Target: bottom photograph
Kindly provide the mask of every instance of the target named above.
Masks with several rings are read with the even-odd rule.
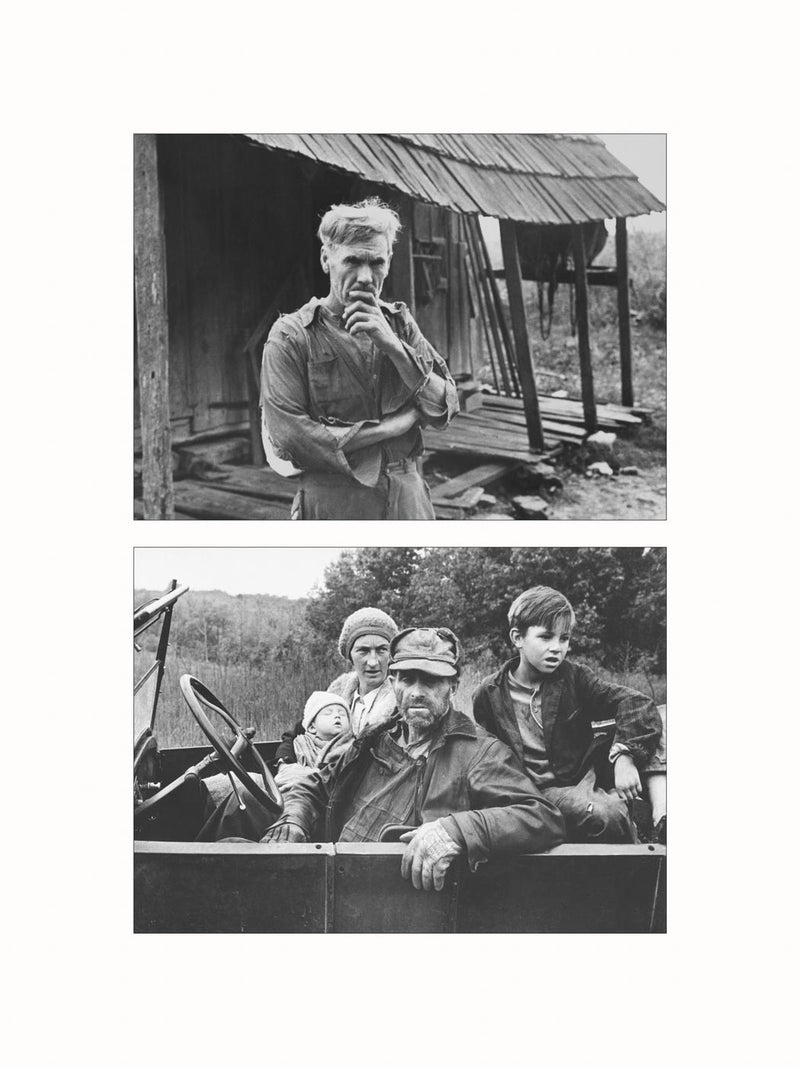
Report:
[[[134,549],[134,933],[665,933],[666,929],[666,548],[657,547],[517,548],[175,548]]]

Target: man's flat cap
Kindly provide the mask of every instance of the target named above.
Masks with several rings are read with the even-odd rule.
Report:
[[[393,638],[390,645],[390,670],[417,670],[441,677],[451,677],[459,674],[460,647],[458,640],[453,632],[445,628],[409,628],[402,631]]]

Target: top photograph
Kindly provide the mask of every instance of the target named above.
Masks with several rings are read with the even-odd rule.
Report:
[[[231,134],[134,134],[134,518],[140,520],[664,520],[666,513],[666,134]]]

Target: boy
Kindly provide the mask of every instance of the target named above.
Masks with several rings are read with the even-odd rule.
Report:
[[[567,598],[552,588],[539,585],[522,593],[509,608],[510,639],[519,654],[495,674],[483,680],[473,697],[474,720],[512,747],[540,791],[564,813],[569,841],[614,843],[635,841],[637,835],[627,807],[641,792],[640,773],[656,751],[661,733],[661,719],[653,701],[636,691],[602,681],[591,669],[565,661],[576,616]],[[615,736],[609,750],[607,738],[593,735],[592,720],[616,720]]]

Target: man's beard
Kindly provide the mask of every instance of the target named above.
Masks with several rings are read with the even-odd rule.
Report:
[[[422,733],[429,732],[445,715],[449,709],[451,699],[448,697],[440,699],[430,699],[424,703],[404,700],[400,708],[401,716],[411,730]]]

